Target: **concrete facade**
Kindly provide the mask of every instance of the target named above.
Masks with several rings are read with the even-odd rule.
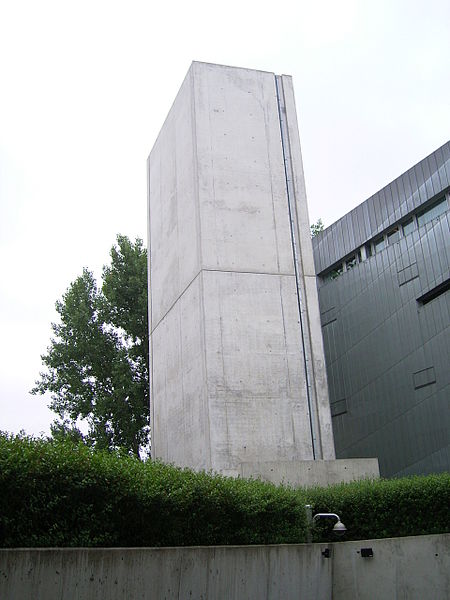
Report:
[[[295,105],[291,78],[270,73],[194,62],[189,70],[148,159],[150,327],[152,442],[152,455],[167,462],[234,475],[242,474],[242,463],[268,463],[294,461],[335,458],[315,276]]]
[[[450,371],[449,367],[450,345],[450,145],[448,142],[317,236],[313,241],[325,349],[336,452],[339,458],[379,456],[381,476],[398,476],[450,471]]]
[[[392,598],[406,598],[410,600],[446,599],[450,589],[450,534],[321,544],[163,548],[132,548],[0,549],[0,598],[27,600],[77,600],[81,599],[114,600],[133,598],[179,600],[189,598],[193,600],[277,600],[332,600],[384,600]],[[360,551],[365,548],[371,549],[373,556],[365,559]],[[328,548],[331,556],[327,559],[323,553]]]

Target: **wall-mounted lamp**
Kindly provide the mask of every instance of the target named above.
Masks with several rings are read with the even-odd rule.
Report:
[[[333,513],[317,513],[313,518],[313,522],[320,518],[333,518],[337,519],[337,521],[334,526],[333,528],[333,532],[337,535],[341,536],[344,535],[347,530],[347,529],[343,523],[341,522],[340,518],[337,514]]]

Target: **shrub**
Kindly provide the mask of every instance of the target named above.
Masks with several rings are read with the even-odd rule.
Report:
[[[306,538],[306,522],[303,498],[293,490],[257,481],[230,478],[178,468],[158,462],[142,462],[129,456],[94,450],[69,441],[53,441],[0,435],[0,545],[4,547],[37,546],[167,546],[299,542]]]
[[[389,480],[364,481],[319,488],[296,490],[255,480],[237,479],[179,468],[156,461],[142,462],[125,454],[98,451],[70,441],[55,441],[0,434],[0,547],[149,546],[300,543],[307,539],[305,504],[312,504],[314,512],[338,513],[348,530],[344,540],[402,536],[449,532],[450,474]],[[331,521],[325,519],[314,528],[314,541],[334,540]]]
[[[312,488],[307,491],[308,502],[313,506],[313,512],[333,512],[338,514],[348,530],[342,541],[349,540],[407,536],[450,532],[450,473],[410,477],[386,480],[367,480],[331,486],[327,488]],[[320,541],[330,540],[331,520],[327,525],[324,519],[315,529],[315,540]]]

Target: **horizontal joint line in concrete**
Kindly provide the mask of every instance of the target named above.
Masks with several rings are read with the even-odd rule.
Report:
[[[294,277],[295,275],[294,273],[276,272],[271,272],[257,271],[249,270],[239,271],[235,270],[219,269],[206,268],[201,271],[212,272],[220,272],[227,273],[246,274],[264,275],[277,276],[287,276]]]
[[[224,273],[247,274],[251,274],[268,276],[273,276],[296,277],[293,273],[278,272],[270,273],[272,272],[250,271],[236,271],[221,269],[215,269],[208,268],[204,269],[201,269],[186,286],[164,314],[162,316],[151,330],[151,335],[156,330],[159,325],[169,313],[173,308],[178,301],[194,282],[199,276],[203,272],[220,272]]]

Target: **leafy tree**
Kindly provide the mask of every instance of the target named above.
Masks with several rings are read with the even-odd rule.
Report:
[[[310,229],[311,233],[311,237],[314,237],[324,230],[324,225],[321,218],[319,218],[316,223],[311,224]]]
[[[147,310],[147,253],[139,238],[133,244],[127,237],[119,235],[110,253],[111,265],[103,267],[101,291],[98,288],[93,274],[87,269],[73,282],[56,306],[60,319],[60,323],[52,323],[53,337],[46,353],[41,357],[47,371],[41,373],[32,394],[52,393],[50,407],[59,417],[52,425],[52,437],[80,440],[101,449],[124,448],[136,456],[149,445],[148,317]],[[78,426],[81,421],[88,424],[88,433],[83,435]]]

